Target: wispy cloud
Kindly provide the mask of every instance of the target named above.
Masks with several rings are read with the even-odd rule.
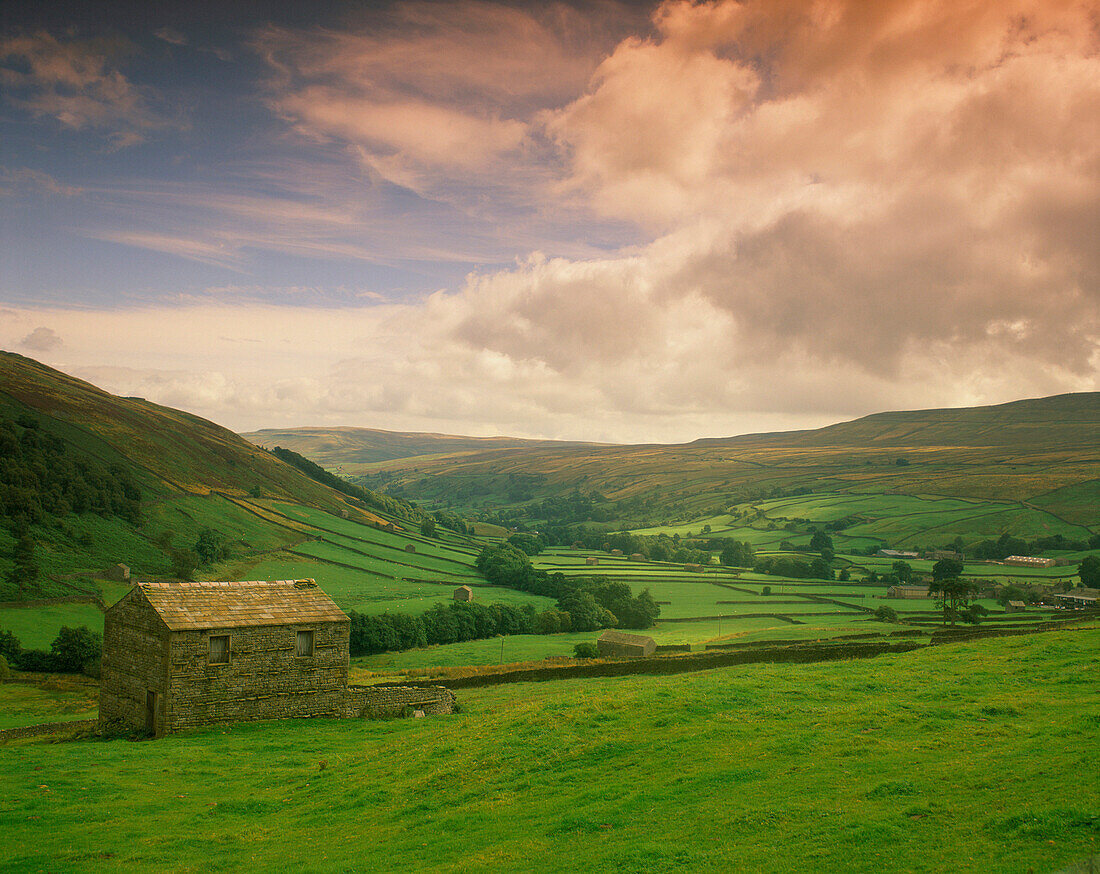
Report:
[[[69,130],[93,129],[102,133],[117,147],[123,148],[143,143],[149,131],[179,125],[176,121],[154,109],[155,97],[151,89],[133,84],[114,64],[127,48],[123,44],[98,41],[60,40],[46,32],[0,38],[0,78],[10,103],[37,118],[50,118]]]

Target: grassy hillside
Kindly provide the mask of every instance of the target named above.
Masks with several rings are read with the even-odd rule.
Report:
[[[20,355],[0,352],[0,436],[6,448],[0,470],[0,601],[52,598],[111,597],[119,594],[103,581],[103,570],[117,562],[127,563],[136,577],[177,576],[179,555],[195,549],[198,537],[206,528],[218,533],[224,555],[241,559],[260,556],[308,541],[310,534],[255,511],[244,499],[282,501],[373,525],[387,523],[368,506],[314,480],[265,451],[210,421],[136,398],[121,398]],[[19,613],[17,624],[33,631],[34,624]]]
[[[0,747],[1,828],[8,836],[6,871],[292,869],[454,871],[692,871],[1009,872],[1062,870],[1099,852],[1100,790],[1094,752],[1100,744],[1100,693],[1086,666],[1100,660],[1100,636],[1093,630],[979,641],[866,660],[805,665],[750,665],[681,676],[575,680],[461,691],[462,712],[453,716],[389,721],[288,721],[209,729],[139,744],[123,741],[15,742]],[[40,712],[50,701],[22,697],[19,706]],[[83,692],[74,689],[69,710],[79,713]]]
[[[1066,529],[1075,535],[1100,530],[1100,393],[1084,393],[971,409],[884,413],[814,431],[756,435],[667,446],[525,447],[380,462],[359,481],[412,499],[474,511],[516,509],[514,517],[530,524],[584,520],[556,516],[552,504],[578,492],[597,504],[589,519],[614,527],[648,528],[724,515],[746,515],[765,500],[807,494],[837,498],[903,495],[988,502],[973,515],[993,517],[980,524],[949,524],[934,536],[947,542],[957,535],[974,540],[1004,532],[1033,537]],[[929,517],[927,526],[882,528],[871,537],[878,542],[920,536],[940,526]],[[848,508],[858,516],[858,500]]]

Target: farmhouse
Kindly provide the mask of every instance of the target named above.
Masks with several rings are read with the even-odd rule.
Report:
[[[929,597],[929,588],[925,585],[894,585],[887,588],[887,597],[901,599],[921,599]]]
[[[468,602],[472,602],[474,599],[473,591],[471,587],[467,585],[463,585],[455,589],[453,596],[453,601]]]
[[[601,634],[597,641],[597,650],[601,656],[636,657],[645,657],[653,655],[656,649],[655,641],[650,637],[642,635],[631,634],[613,630],[607,630]]]
[[[100,731],[163,734],[202,725],[246,720],[320,716],[339,717],[399,712],[412,704],[434,713],[450,712],[454,695],[440,687],[417,689],[354,687],[348,685],[349,619],[312,580],[140,583],[105,613],[99,719]]]
[[[1084,608],[1096,607],[1100,602],[1100,590],[1093,588],[1082,587],[1065,594],[1055,594],[1051,596],[1060,606],[1079,609]]]
[[[1003,560],[1003,564],[1009,566],[1044,568],[1055,566],[1056,562],[1054,558],[1047,558],[1041,557],[1012,555],[1007,557]]]

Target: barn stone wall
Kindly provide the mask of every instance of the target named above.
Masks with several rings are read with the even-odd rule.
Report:
[[[455,702],[454,692],[441,686],[348,686],[345,716],[349,718],[395,716],[405,715],[407,709],[420,710],[426,715],[452,714]]]
[[[108,733],[144,731],[146,727],[146,703],[148,691],[156,692],[155,732],[162,735],[164,729],[164,706],[168,684],[169,631],[142,595],[134,590],[105,615],[101,679],[99,729]]]
[[[169,732],[208,724],[252,720],[344,715],[349,659],[349,622],[235,628],[174,632],[171,637],[170,656],[171,683],[167,703],[164,729]],[[230,640],[229,664],[209,664],[209,636],[228,633]],[[314,631],[314,655],[296,656],[296,633],[301,630]]]

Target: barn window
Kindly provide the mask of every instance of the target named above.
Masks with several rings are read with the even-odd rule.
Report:
[[[314,631],[298,631],[296,637],[296,656],[312,656],[314,651]]]
[[[209,664],[225,664],[229,663],[230,658],[229,635],[222,635],[209,637]]]

